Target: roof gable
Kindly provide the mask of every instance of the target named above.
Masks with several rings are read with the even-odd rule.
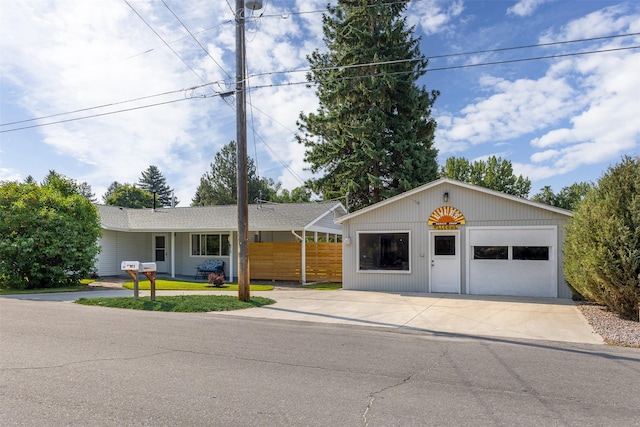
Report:
[[[515,196],[449,178],[441,178],[436,180],[369,206],[341,217],[335,221],[339,224],[369,212],[376,210],[404,199],[410,198],[416,194],[428,191],[444,184],[448,184],[468,189],[473,191],[490,195],[537,208],[570,217],[572,216],[572,212],[567,210]]]

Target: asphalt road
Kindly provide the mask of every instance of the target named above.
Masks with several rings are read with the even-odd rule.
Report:
[[[82,306],[67,302],[29,301],[0,298],[0,423],[4,426],[59,426],[63,425],[104,426],[439,426],[627,426],[640,425],[640,350],[592,345],[575,345],[552,342],[478,338],[383,328],[233,317],[215,314],[155,313]]]

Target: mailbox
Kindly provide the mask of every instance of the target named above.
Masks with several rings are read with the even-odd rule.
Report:
[[[140,266],[139,271],[144,272],[155,272],[157,269],[156,263],[154,262],[147,262],[145,263],[141,263]]]
[[[139,261],[122,261],[121,264],[121,270],[139,270],[140,266],[140,265]]]

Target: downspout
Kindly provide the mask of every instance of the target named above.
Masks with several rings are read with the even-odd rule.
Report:
[[[306,284],[306,239],[296,234],[295,230],[291,230],[291,232],[294,236],[302,241],[302,249],[301,254],[302,260],[301,258],[302,263],[301,272],[301,280],[302,284]],[[303,236],[306,236],[306,229],[303,229]]]

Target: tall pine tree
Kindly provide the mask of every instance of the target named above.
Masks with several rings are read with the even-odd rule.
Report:
[[[215,155],[214,161],[210,165],[211,169],[201,177],[200,183],[192,200],[191,206],[226,205],[237,203],[237,154],[235,141],[231,141]],[[258,178],[256,166],[252,158],[247,158],[248,194],[250,203],[255,202],[258,198],[262,200],[270,200],[274,198],[280,188],[281,183],[276,183],[270,178]]]
[[[167,185],[165,178],[157,166],[150,165],[147,170],[142,172],[138,184],[140,188],[153,194],[155,191],[159,202],[162,206],[171,206],[171,199],[173,190]],[[179,203],[176,198],[174,206]]]
[[[406,19],[401,17],[407,2],[387,2],[383,0],[338,0],[337,6],[328,6],[328,13],[323,16],[323,29],[327,52],[315,51],[308,57],[312,69],[306,79],[316,85],[320,105],[315,113],[301,114],[298,123],[299,131],[296,139],[306,147],[305,159],[310,165],[311,171],[322,175],[307,184],[326,199],[341,197],[349,193],[350,205],[357,209],[398,194],[437,178],[437,151],[433,146],[436,123],[430,116],[432,106],[439,93],[417,86],[417,80],[426,73],[427,60],[419,49],[420,39],[413,36],[413,28],[407,28]]]

